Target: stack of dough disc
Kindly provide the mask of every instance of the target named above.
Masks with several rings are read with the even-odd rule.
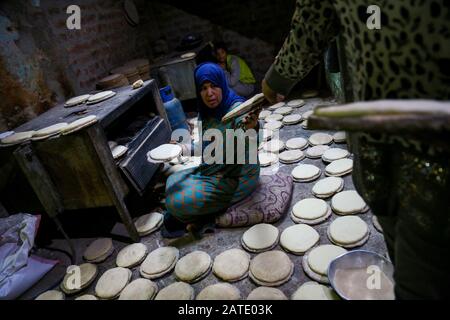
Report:
[[[366,212],[369,208],[360,195],[354,190],[348,190],[337,193],[333,196],[331,200],[331,206],[333,210],[336,214],[343,215],[351,215]]]
[[[278,121],[282,121],[283,119],[283,115],[274,113],[269,115],[264,118],[264,121],[269,122]]]
[[[305,101],[301,99],[294,99],[296,100],[292,100],[287,103],[287,106],[294,108],[298,108],[303,106],[304,104],[305,106]]]
[[[284,293],[280,290],[276,288],[268,287],[260,286],[262,287],[258,287],[251,291],[247,298],[247,300],[288,300],[288,299]]]
[[[335,219],[329,226],[327,232],[328,237],[332,243],[341,246],[345,248],[352,248],[363,245],[369,238],[369,229],[366,223],[360,218],[356,216],[346,216]]]
[[[303,119],[307,120],[309,117],[309,116],[313,114],[313,110],[308,110],[310,111],[307,111],[302,114]]]
[[[278,130],[283,126],[282,122],[278,121],[269,121],[271,122],[266,122],[264,125],[264,129],[272,130],[273,131]]]
[[[310,136],[309,138],[309,142],[312,146],[323,145],[328,145],[332,143],[333,141],[333,139],[331,135],[324,133],[318,132],[320,133],[315,133]]]
[[[307,149],[305,155],[306,153],[306,157],[313,159],[317,159],[322,157],[323,153],[330,148],[328,145],[316,145],[318,146],[314,146]]]
[[[318,95],[318,91],[316,90],[307,90],[303,92],[301,96],[303,97],[301,98],[312,98],[317,96]]]
[[[180,280],[185,282],[192,283],[199,281],[208,275],[212,267],[212,261],[210,256],[205,252],[197,250],[190,253],[180,259],[177,263],[175,267],[175,274],[176,278]]]
[[[134,243],[125,247],[118,252],[116,259],[116,265],[119,267],[132,268],[141,263],[145,258],[148,252],[146,245],[142,243]]]
[[[127,147],[120,145],[118,145],[113,148],[112,153],[113,159],[118,159],[127,153],[128,149]]]
[[[270,152],[259,152],[258,155],[259,163],[261,167],[271,166],[272,165],[278,162],[278,155],[274,153]]]
[[[307,198],[299,201],[293,206],[291,216],[292,220],[297,223],[302,223],[310,225],[318,224],[324,221],[330,217],[331,213],[331,209],[327,202],[321,199],[311,198]]]
[[[260,112],[259,117],[260,120],[263,120],[268,116],[272,114],[272,112],[268,110],[264,110]]]
[[[65,300],[65,296],[63,292],[56,290],[49,290],[45,292],[44,292],[34,299],[37,300]]]
[[[32,138],[35,133],[35,131],[27,131],[25,132],[19,132],[11,134],[6,137],[1,139],[2,146],[3,145],[14,145],[22,143],[28,141]]]
[[[285,104],[284,102],[280,102],[278,103],[277,103],[269,107],[268,106],[268,110],[274,111],[275,110],[279,108],[284,106]]]
[[[151,212],[151,213],[143,215],[136,220],[134,224],[140,236],[145,236],[150,234],[159,229],[163,223],[163,216],[161,213],[157,212]]]
[[[114,69],[109,72],[112,74],[122,74],[126,79],[128,83],[133,83],[141,78],[138,70],[136,67],[128,66],[123,66]]]
[[[333,134],[333,139],[335,143],[345,143],[346,141],[346,133],[344,131],[340,131]]]
[[[104,90],[111,89],[119,87],[126,86],[130,84],[126,76],[122,74],[118,73],[114,74],[112,74],[99,80],[97,84],[98,89]]]
[[[116,92],[112,91],[104,91],[97,93],[89,97],[87,101],[87,104],[95,104],[106,100],[116,95]]]
[[[349,153],[347,150],[339,148],[330,148],[325,151],[322,156],[322,160],[325,162],[332,162],[336,160],[342,159],[348,157]]]
[[[42,140],[52,136],[58,135],[62,130],[68,126],[68,124],[66,123],[58,123],[48,127],[35,131],[34,136],[33,134],[32,140],[36,141],[37,140]]]
[[[86,295],[82,295],[74,299],[77,300],[97,300],[99,299],[95,296],[90,294],[84,294]]]
[[[241,297],[239,289],[232,285],[227,283],[219,283],[211,285],[206,287],[197,295],[196,300],[239,300]]]
[[[263,129],[262,132],[262,141],[267,141],[271,139],[274,133],[272,130],[267,129]]]
[[[230,249],[220,254],[214,259],[213,268],[213,273],[219,278],[225,281],[230,282],[235,282],[247,277],[250,261],[250,255],[244,251],[240,249]]]
[[[271,140],[266,142],[263,147],[263,149],[267,152],[277,153],[281,151],[285,148],[285,146],[284,142],[278,139],[271,139]]]
[[[372,218],[372,222],[375,228],[378,232],[383,233],[382,227],[381,226],[378,220],[377,216],[373,215]]]
[[[250,270],[249,274],[251,279],[258,285],[270,287],[279,286],[288,281],[293,274],[294,266],[287,254],[279,250],[275,250],[271,251],[265,252],[259,254],[253,258],[250,264]]]
[[[74,294],[79,292],[88,287],[95,279],[98,273],[98,269],[96,265],[89,263],[85,263],[75,267],[79,268],[80,282],[78,288],[73,288],[76,284],[69,282],[73,279],[73,275],[77,274],[79,273],[74,273],[70,272],[66,273],[64,278],[60,285],[62,291],[67,294]]]
[[[279,161],[286,164],[290,164],[298,162],[305,158],[305,156],[303,152],[301,150],[297,149],[294,149],[290,150],[286,150],[279,154]]]
[[[85,103],[89,98],[92,95],[88,94],[84,94],[86,95],[82,95],[74,97],[66,101],[64,105],[66,107],[72,107],[81,104]]]
[[[341,247],[334,245],[321,245],[314,248],[303,256],[302,263],[303,268],[306,274],[314,280],[319,282],[328,284],[329,280],[327,275],[329,264],[337,257],[347,252],[347,250]]]
[[[313,187],[312,189],[312,193],[318,198],[324,199],[328,198],[332,196],[338,192],[342,191],[342,190],[344,186],[344,181],[342,178],[338,177],[328,177],[318,181]]]
[[[153,299],[158,291],[158,287],[157,284],[148,279],[138,278],[127,285],[121,292],[118,300],[149,300]]]
[[[95,289],[95,295],[101,299],[113,299],[117,298],[130,281],[132,276],[132,271],[126,268],[117,267],[108,270],[101,276],[97,283]]]
[[[317,231],[313,228],[308,225],[304,224],[298,224],[289,227],[284,230],[281,235],[280,240],[280,245],[288,252],[298,255],[302,255],[311,248],[318,243],[320,237]]]
[[[299,182],[307,182],[312,181],[320,177],[321,173],[321,170],[317,167],[313,165],[309,164],[301,164],[297,166],[292,170],[292,174],[294,181]]]
[[[293,300],[339,300],[339,298],[335,292],[330,288],[326,286],[313,281],[309,281],[301,285],[293,294],[291,298]]]
[[[256,253],[265,251],[269,250],[273,248],[278,244],[280,235],[278,229],[274,226],[270,224],[260,223],[262,224],[257,224],[248,229],[243,235],[241,241],[242,246],[248,251]]]
[[[89,126],[97,122],[97,118],[95,115],[91,115],[76,120],[71,123],[64,128],[61,131],[63,135],[66,135],[77,131],[81,129]]]
[[[287,149],[298,149],[302,150],[304,149],[308,146],[308,142],[306,139],[299,137],[295,137],[297,138],[292,138],[288,140],[287,140],[285,145]]]
[[[292,115],[287,115],[283,118],[282,123],[286,125],[291,125],[299,123],[302,119],[302,116],[299,114],[290,114]]]
[[[105,261],[114,251],[114,247],[111,238],[99,238],[91,243],[86,249],[83,255],[84,259],[89,262],[95,263],[99,263]]]
[[[279,114],[284,116],[289,114],[293,111],[292,107],[286,106],[282,106],[284,107],[276,108],[278,109],[274,110],[274,114]]]
[[[184,282],[175,282],[164,288],[160,290],[154,300],[193,300],[195,295],[194,290],[192,286]]]
[[[174,247],[161,247],[148,254],[143,262],[140,267],[140,273],[142,277],[149,279],[154,279],[159,278],[165,275],[173,270],[178,261],[179,257],[179,250]]]
[[[346,175],[347,174],[352,172],[353,166],[353,160],[351,159],[346,158],[342,159],[336,160],[327,165],[325,169],[325,174],[328,176],[333,176],[337,177]]]

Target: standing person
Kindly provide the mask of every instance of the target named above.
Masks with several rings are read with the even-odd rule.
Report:
[[[273,102],[284,99],[296,83],[307,75],[310,70],[322,60],[324,49],[339,33],[343,37],[348,73],[352,83],[353,96],[356,101],[387,99],[425,99],[450,100],[450,77],[448,72],[450,64],[450,11],[448,3],[441,1],[406,2],[381,0],[377,2],[381,13],[381,29],[369,29],[366,24],[370,14],[366,14],[371,1],[323,0],[297,0],[291,30],[262,84],[263,92],[268,100]],[[353,180],[358,191],[370,206],[382,226],[388,251],[395,268],[395,291],[397,299],[441,299],[450,297],[450,178],[448,142],[444,137],[435,135],[431,141],[417,134],[392,136],[385,134],[351,133],[348,139],[354,155]]]
[[[223,42],[218,42],[214,44],[214,48],[216,56],[218,63],[226,72],[228,82],[230,87],[239,95],[247,98],[254,94],[256,80],[255,79],[252,72],[246,62],[241,58],[235,55],[228,54],[228,50],[226,46]]]

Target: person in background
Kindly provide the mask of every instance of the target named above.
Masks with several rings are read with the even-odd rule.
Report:
[[[227,78],[229,85],[237,94],[246,98],[250,97],[254,93],[256,80],[255,79],[252,72],[246,62],[241,58],[235,55],[228,54],[228,50],[224,42],[216,42],[214,45],[215,54],[219,65],[226,71]]]
[[[340,33],[352,87],[354,101],[389,99],[419,99],[450,100],[450,95],[450,10],[449,3],[443,0],[430,2],[396,1],[381,0],[377,2],[381,13],[381,29],[369,29],[367,25],[370,14],[366,13],[372,1],[320,0],[297,0],[289,34],[262,82],[262,90],[268,100],[274,102],[284,99],[296,83],[305,77],[312,68],[322,60],[325,48]],[[369,205],[382,226],[389,255],[394,265],[395,293],[397,299],[448,299],[450,295],[450,177],[448,140],[436,135],[431,139],[425,139],[414,134],[402,135],[375,134],[357,132],[348,134],[354,160],[353,179],[357,190]]]

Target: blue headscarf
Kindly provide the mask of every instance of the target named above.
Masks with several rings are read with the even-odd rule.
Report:
[[[236,102],[242,102],[246,100],[235,93],[228,85],[225,73],[224,72],[221,67],[214,63],[208,62],[200,64],[196,68],[194,74],[196,86],[200,119],[208,117],[213,117],[220,120],[231,108]],[[204,103],[200,95],[201,87],[205,81],[209,81],[222,89],[222,102],[215,108],[208,108]]]

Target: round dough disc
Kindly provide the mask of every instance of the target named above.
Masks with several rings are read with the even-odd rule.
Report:
[[[283,151],[283,152],[279,154],[279,158],[280,162],[287,163],[295,163],[305,158],[304,154],[301,150],[297,149],[293,149],[291,150]]]
[[[293,108],[297,108],[303,106],[305,103],[306,102],[302,99],[294,99],[296,100],[292,100],[287,103],[288,106]]]
[[[161,213],[157,212],[152,212],[139,217],[135,222],[135,226],[140,236],[148,235],[154,231],[162,224],[163,220],[163,216]]]
[[[283,141],[282,141],[278,139],[272,139],[264,144],[263,149],[267,152],[277,153],[284,149],[285,146]]]
[[[322,156],[322,160],[326,162],[330,162],[348,157],[349,156],[349,152],[347,150],[339,148],[330,148],[325,151]]]
[[[206,287],[197,295],[196,300],[239,300],[241,297],[239,290],[234,286],[230,284],[226,283],[218,283],[216,284],[210,285]]]
[[[327,276],[328,267],[332,260],[341,255],[347,252],[347,250],[341,247],[334,245],[321,245],[314,248],[309,252],[308,257],[308,264],[311,269],[318,274],[323,276]]]
[[[330,147],[326,145],[316,145],[318,146],[314,146],[307,149],[305,153],[307,157],[312,159],[321,158],[321,157],[325,151],[329,149]]]
[[[158,290],[157,284],[149,280],[141,278],[138,278],[127,285],[120,294],[118,301],[119,300],[150,300],[154,297]]]
[[[342,159],[336,160],[327,165],[325,169],[325,173],[330,176],[341,176],[347,174],[351,172],[353,167],[353,160],[351,159],[346,158]]]
[[[84,294],[86,295],[82,295],[74,299],[77,300],[98,300],[98,298],[93,295],[89,294]]]
[[[36,296],[35,300],[65,300],[65,296],[63,292],[56,290],[50,290],[40,294],[37,298]]]
[[[285,252],[278,250],[274,250],[258,254],[258,255],[253,258],[250,264],[250,276],[256,283],[267,286],[276,286],[288,281],[293,271],[293,263]]]
[[[282,106],[284,107],[276,108],[278,109],[274,110],[274,114],[286,115],[292,112],[293,111],[292,107],[286,106]]]
[[[192,286],[186,283],[182,282],[175,282],[164,288],[160,290],[154,300],[194,300],[194,290]]]
[[[272,114],[272,112],[268,110],[264,110],[260,112],[259,117],[260,120],[263,120],[268,116]]]
[[[354,190],[347,190],[338,193],[333,196],[331,200],[331,204],[332,208],[336,213],[344,215],[347,214],[355,214],[366,211],[367,205],[359,194]]]
[[[76,120],[69,124],[69,125],[62,129],[62,134],[67,134],[75,131],[97,122],[97,118],[95,115],[91,115]]]
[[[253,226],[244,233],[242,237],[242,243],[246,249],[253,251],[260,251],[269,249],[273,247],[278,243],[279,237],[279,230],[274,226],[270,224],[261,223]]]
[[[356,243],[360,241],[367,235],[368,231],[368,227],[366,223],[360,218],[356,216],[346,216],[342,217],[339,217],[332,222],[329,226],[329,235],[334,242],[345,245],[350,244]]]
[[[312,281],[310,281],[303,284],[296,290],[292,296],[292,300],[339,300],[339,298],[334,291],[330,288],[326,286]]]
[[[19,132],[11,134],[6,137],[1,139],[1,143],[4,144],[16,144],[21,143],[27,141],[31,139],[35,133],[35,131],[27,131],[25,132]]]
[[[271,114],[265,117],[264,120],[267,122],[278,121],[282,121],[283,119],[283,115],[274,113],[272,114]]]
[[[225,281],[236,281],[241,279],[246,276],[249,268],[250,260],[250,255],[244,251],[240,249],[230,249],[219,254],[215,259],[213,265],[213,273],[219,278]]]
[[[178,279],[182,281],[190,282],[195,282],[201,279],[203,275],[206,275],[209,271],[212,264],[211,257],[205,252],[197,250],[190,253],[180,259],[177,263],[175,267],[175,274]]]
[[[116,260],[116,264],[118,267],[131,268],[137,265],[143,261],[147,254],[147,246],[142,243],[133,243],[121,249],[117,255]]]
[[[86,249],[83,255],[84,259],[91,262],[102,262],[97,260],[104,258],[102,261],[106,259],[112,252],[114,247],[113,246],[112,239],[110,238],[99,238],[91,243]],[[104,256],[107,255],[106,257]]]
[[[269,121],[271,122],[266,122],[264,125],[264,129],[272,130],[273,131],[278,130],[283,126],[282,122],[278,121]]]
[[[333,139],[335,143],[345,143],[346,141],[346,135],[345,131],[340,131],[333,134]]]
[[[344,185],[344,181],[342,178],[338,177],[327,177],[325,178],[320,180],[313,186],[312,191],[312,192],[316,197],[321,198],[327,198],[331,196],[337,192],[341,191]]]
[[[112,153],[114,159],[117,159],[124,155],[125,155],[128,150],[128,148],[124,146],[120,145],[117,146],[113,148]]]
[[[259,152],[258,155],[260,166],[265,167],[265,166],[269,166],[277,162],[278,160],[278,155],[274,153],[268,152]]]
[[[282,119],[283,124],[289,125],[298,123],[302,120],[302,116],[299,114],[290,114],[292,115],[287,115]]]
[[[61,290],[67,294],[73,294],[78,292],[90,285],[94,280],[98,273],[98,269],[96,265],[91,263],[85,263],[78,266],[79,270],[80,278],[79,288],[72,288],[76,284],[68,282],[72,280],[75,273],[71,272],[67,272],[61,284]]]
[[[292,207],[292,212],[297,218],[301,219],[310,220],[314,220],[322,217],[326,215],[328,211],[328,204],[324,200],[312,198],[307,198],[299,201]]]
[[[171,270],[175,265],[179,257],[179,250],[174,247],[161,247],[154,250],[148,254],[146,258],[143,262],[140,267],[140,273],[146,278],[153,279],[161,276],[165,274]]]
[[[320,169],[317,167],[313,165],[309,164],[301,164],[297,166],[292,170],[292,175],[295,181],[304,182],[311,181],[319,177],[321,173]]]
[[[310,111],[307,111],[302,114],[303,119],[307,120],[309,117],[309,116],[313,114],[313,110],[308,110]]]
[[[285,143],[287,149],[298,149],[302,150],[306,148],[308,146],[308,142],[306,139],[299,137],[295,137],[297,138],[292,138],[286,141],[286,145]]]
[[[288,300],[288,299],[284,293],[280,290],[276,288],[267,287],[261,286],[262,287],[258,287],[251,291],[247,298],[247,300]]]
[[[114,91],[109,91],[109,90],[107,91],[103,91],[95,94],[89,97],[87,101],[88,104],[92,104],[100,102],[108,99],[112,97],[116,94]]]
[[[284,106],[285,104],[284,102],[281,102],[277,103],[273,105],[268,107],[269,108],[267,109],[272,111]]]
[[[64,122],[62,123],[58,123],[47,127],[36,131],[33,136],[34,137],[40,137],[52,135],[56,134],[60,132],[65,128],[69,125],[68,124]]]
[[[313,228],[308,225],[304,224],[299,224],[288,227],[282,233],[280,237],[280,243],[283,248],[289,252],[296,254],[303,254],[315,245],[319,240],[319,235],[317,231]]]
[[[68,107],[69,107],[84,103],[88,100],[91,95],[89,94],[84,94],[86,95],[82,95],[71,98],[65,102],[65,106]]]
[[[309,142],[312,146],[319,145],[327,145],[331,143],[332,143],[333,139],[331,135],[324,133],[318,132],[320,133],[315,133],[310,136],[309,138]]]
[[[189,53],[185,53],[180,56],[183,59],[191,58],[196,56],[196,53],[194,52],[187,52]]]
[[[272,130],[267,129],[263,129],[262,134],[262,139],[263,141],[267,141],[271,139],[274,133]]]
[[[150,151],[149,154],[150,158],[156,161],[165,161],[170,160],[177,157],[182,153],[182,147],[176,144],[163,144]]]
[[[102,299],[113,299],[119,295],[129,282],[132,274],[131,270],[124,268],[120,267],[116,267],[108,270],[101,276],[97,283],[95,288],[95,292],[96,296]]]

